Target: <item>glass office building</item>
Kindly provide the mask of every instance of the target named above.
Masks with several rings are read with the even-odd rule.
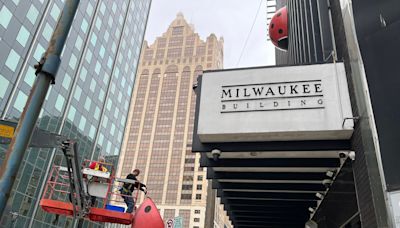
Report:
[[[139,58],[151,0],[87,0],[81,1],[62,55],[62,62],[55,81],[48,93],[38,123],[38,127],[78,140],[80,158],[96,158],[101,154],[117,161],[122,141]],[[60,14],[65,0],[0,0],[0,118],[17,120],[22,112],[35,78],[33,65],[37,63],[47,46]],[[38,205],[44,181],[49,170],[49,163],[62,161],[62,153],[55,149],[32,149],[26,152],[4,215],[1,219],[0,227],[73,227],[73,221],[62,216],[55,222],[55,216],[42,211]],[[0,150],[0,163],[3,163],[6,147],[2,146]],[[87,227],[96,227],[102,224],[86,223]],[[15,212],[17,216],[12,217],[10,212]]]

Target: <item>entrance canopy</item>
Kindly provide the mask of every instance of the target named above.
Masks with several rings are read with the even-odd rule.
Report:
[[[313,217],[338,176],[345,163],[354,157],[349,140],[353,131],[353,119],[343,64],[339,63],[303,66],[277,67],[267,67],[231,70],[207,71],[200,77],[196,92],[197,96],[196,115],[192,151],[201,153],[201,166],[207,167],[207,178],[212,180],[212,185],[235,227],[304,227],[305,223]]]

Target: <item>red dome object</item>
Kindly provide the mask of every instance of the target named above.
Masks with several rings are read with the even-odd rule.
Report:
[[[156,206],[153,201],[149,198],[147,197],[136,211],[135,213],[135,217],[134,221],[132,225],[132,228],[164,228],[165,226],[160,214]]]
[[[271,39],[273,44],[277,47],[281,49],[286,50],[288,49],[288,18],[287,7],[285,6],[278,10],[272,18],[269,27],[269,35]]]

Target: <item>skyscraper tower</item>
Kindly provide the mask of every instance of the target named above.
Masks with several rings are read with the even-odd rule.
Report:
[[[81,1],[62,55],[62,61],[55,82],[49,91],[37,124],[39,128],[67,136],[78,141],[80,158],[95,159],[101,154],[109,158],[109,162],[117,160],[123,137],[137,66],[150,7],[151,0],[100,0],[96,1]],[[5,119],[18,119],[23,109],[35,77],[34,66],[39,60],[47,47],[65,0],[33,0],[29,1],[17,0],[0,0],[0,118]],[[41,210],[39,206],[39,200],[49,169],[53,162],[59,163],[62,159],[62,154],[55,149],[32,149],[27,150],[15,183],[5,213],[0,222],[0,227],[69,227],[73,224],[72,220],[61,216],[56,222],[54,216]],[[6,146],[0,145],[0,165],[4,160]],[[100,227],[103,225],[91,223],[91,227]],[[11,212],[17,216],[11,216]],[[86,221],[85,226],[89,225]]]
[[[194,117],[195,101],[195,95],[192,89],[197,77],[203,70],[223,68],[223,39],[211,34],[204,42],[194,30],[193,26],[189,25],[180,12],[163,35],[159,37],[149,46],[146,42],[144,45],[130,109],[122,153],[120,157],[118,174],[125,177],[133,168],[139,168],[141,172],[141,180],[147,184],[150,195],[159,208],[164,219],[169,219],[182,215],[184,223],[183,227],[203,227],[205,214],[207,186],[205,171],[199,165],[199,156],[191,152],[191,147]]]

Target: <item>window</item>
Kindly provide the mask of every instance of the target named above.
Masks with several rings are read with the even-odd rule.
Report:
[[[97,61],[95,68],[95,71],[97,75],[99,75],[101,67],[101,64]]]
[[[62,85],[67,91],[69,88],[69,86],[71,82],[71,77],[67,74],[65,74],[64,77],[62,84]]]
[[[169,58],[179,58],[181,55],[181,48],[170,48],[172,49],[168,49],[167,56]]]
[[[186,38],[186,46],[193,46],[195,42],[195,36],[193,35],[189,36]]]
[[[56,22],[61,11],[60,10],[58,6],[56,5],[58,4],[54,4],[52,9],[50,13],[50,14],[53,18]]]
[[[53,28],[49,25],[51,24],[47,23],[46,24],[43,30],[43,37],[48,41],[50,41],[53,30]]]
[[[193,56],[194,50],[194,48],[192,47],[187,47],[186,49],[185,47],[184,56],[184,57],[188,57]]]
[[[92,53],[90,49],[87,49],[86,55],[85,58],[88,63],[91,63],[92,57]]]
[[[6,64],[6,65],[11,71],[15,72],[16,69],[20,59],[20,57],[17,52],[15,52],[12,48],[9,54],[5,64]]]
[[[95,127],[91,125],[90,127],[89,136],[91,139],[94,139],[95,131],[96,131]]]
[[[102,23],[100,17],[98,17],[96,21],[96,24],[95,25],[98,30],[102,29],[101,28]]]
[[[203,180],[203,176],[199,175],[197,178],[198,181],[202,181]]]
[[[196,55],[199,55],[197,56],[201,55],[205,55],[206,49],[205,45],[200,45],[202,46],[198,46],[196,51]]]
[[[87,111],[90,111],[91,101],[89,97],[88,96],[85,102],[84,107]]]
[[[162,48],[166,46],[166,38],[159,38],[158,41],[157,46],[158,48]]]
[[[81,29],[85,34],[88,28],[88,23],[84,17],[81,23]]]
[[[196,200],[201,200],[202,197],[201,194],[196,194]]]
[[[196,214],[200,214],[200,210],[195,210],[194,213]]]
[[[26,17],[27,15],[28,20],[33,24],[35,24],[37,18],[39,13],[37,9],[35,8],[34,4],[31,4],[30,7],[29,12],[28,10]]]
[[[107,43],[109,39],[109,32],[107,31],[105,31],[104,39]]]
[[[194,167],[184,167],[184,171],[194,171]]]
[[[172,34],[173,36],[178,35],[183,35],[183,33],[184,27],[182,26],[178,26],[180,27],[173,27]]]
[[[154,57],[153,56],[154,51],[152,50],[146,50],[144,56],[144,60],[150,60]]]
[[[91,43],[94,47],[95,46],[97,41],[97,37],[93,32],[92,34],[91,39]]]
[[[88,73],[86,68],[84,67],[83,66],[80,72],[79,77],[84,83],[86,80],[87,73]]]
[[[82,38],[78,35],[77,38],[75,45],[75,47],[79,50],[81,50],[83,43],[83,42]]]
[[[71,69],[75,69],[77,63],[77,59],[75,55],[73,54],[72,53],[69,63],[69,67],[70,65]]]
[[[16,40],[24,47],[25,47],[30,35],[29,31],[22,25],[17,36]]]
[[[93,13],[93,6],[89,3],[86,10],[87,14],[90,15]]]
[[[45,50],[41,44],[38,44],[37,46],[33,57],[38,61],[39,61],[42,56],[43,53],[44,55]]]
[[[60,112],[61,112],[65,101],[65,98],[63,96],[59,95],[58,96],[55,104],[55,108]]]
[[[104,46],[102,45],[99,52],[101,58],[103,59],[104,58],[105,50]]]
[[[76,110],[72,105],[69,110],[68,117],[69,120],[73,121],[76,113]]]
[[[81,131],[84,131],[86,123],[86,118],[83,116],[81,116],[81,120],[80,121],[79,126],[78,126]]]
[[[2,25],[6,30],[11,20],[12,16],[12,14],[4,4],[2,8],[0,11],[0,25]]]
[[[115,15],[117,7],[115,3],[116,2],[113,2],[112,9],[112,10]]]
[[[105,96],[105,91],[104,93],[103,89],[100,89],[99,96],[99,100],[102,101],[103,101],[103,100]]]
[[[29,86],[32,86],[34,82],[35,78],[35,70],[31,67],[29,67],[25,75],[24,80]]]
[[[74,97],[77,101],[79,101],[81,96],[82,90],[78,85],[75,90]]]
[[[94,78],[91,80],[90,89],[93,93],[94,92],[97,84]]]
[[[193,181],[193,176],[183,176],[183,180],[186,181]]]
[[[202,190],[202,185],[197,185],[197,190]]]
[[[184,200],[190,200],[192,197],[192,195],[190,194],[181,194],[181,199]]]
[[[183,37],[172,37],[171,39],[170,37],[169,43],[169,47],[175,47],[182,46],[183,44]]]
[[[14,106],[18,111],[22,112],[25,106],[28,96],[24,93],[21,90],[20,92],[19,90],[18,95],[15,101]]]
[[[4,98],[4,96],[7,90],[9,83],[9,81],[4,77],[0,74],[0,98]]]
[[[99,107],[96,106],[94,116],[96,120],[99,120],[100,111]]]
[[[182,190],[192,190],[193,186],[192,188],[192,185],[182,185]]]
[[[194,218],[194,222],[200,222],[200,218]]]

